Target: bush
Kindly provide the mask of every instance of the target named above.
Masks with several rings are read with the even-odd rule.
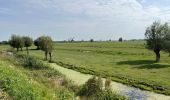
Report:
[[[49,68],[49,64],[45,63],[41,60],[40,60],[35,57],[30,56],[26,55],[22,55],[18,54],[17,57],[19,59],[19,63],[23,65],[25,67],[29,68],[38,69]]]
[[[111,80],[110,79],[106,79],[105,84],[105,89],[110,89],[111,87]]]
[[[45,68],[49,66],[48,64],[44,64],[44,62],[40,60],[35,59],[37,58],[32,57],[28,57],[24,59],[24,66],[37,69]]]
[[[96,78],[94,75],[94,77],[88,80],[85,84],[86,85],[83,85],[81,90],[79,91],[78,95],[82,96],[86,96],[89,97],[95,94],[97,94],[97,93],[102,91],[102,82],[101,78]]]
[[[127,98],[116,94],[116,93],[111,90],[111,80],[107,79],[106,78],[105,85],[106,86],[103,86],[103,82],[101,78],[100,77],[98,78],[97,79],[94,75],[94,77],[88,80],[82,87],[78,93],[79,96],[83,97],[88,100],[127,100]]]

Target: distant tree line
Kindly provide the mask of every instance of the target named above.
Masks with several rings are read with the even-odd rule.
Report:
[[[10,43],[7,41],[1,41],[0,44],[6,45]]]
[[[37,45],[37,50],[41,50],[45,52],[45,60],[48,60],[48,53],[50,58],[50,62],[52,61],[52,57],[53,45],[53,41],[51,37],[47,36],[42,36],[33,41],[33,39],[31,37],[27,36],[12,35],[9,41],[10,46],[17,49],[17,53],[18,52],[20,48],[21,52],[25,46],[27,53],[28,55],[29,53],[29,46],[30,48],[33,44],[33,42],[36,47]]]

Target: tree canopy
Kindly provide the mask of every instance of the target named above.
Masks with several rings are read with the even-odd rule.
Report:
[[[40,48],[40,38],[36,38],[38,39],[34,40],[34,45],[37,46],[37,50],[41,49]]]
[[[147,44],[146,47],[149,49],[154,51],[156,55],[156,62],[159,62],[160,58],[160,52],[161,50],[165,50],[165,44],[167,39],[166,35],[167,37],[170,33],[170,29],[167,23],[163,24],[162,24],[159,22],[154,22],[151,26],[146,29],[145,35]]]
[[[24,47],[26,47],[27,53],[28,55],[29,52],[28,47],[30,47],[33,43],[33,39],[31,37],[25,36],[23,37],[24,43]]]
[[[53,45],[53,41],[51,37],[47,36],[41,36],[40,38],[39,36],[40,49],[44,51],[45,51],[45,58],[47,61],[47,56],[48,52],[50,56],[50,62],[52,60],[52,56],[51,53],[52,55]]]
[[[20,47],[21,49],[21,51],[24,46],[24,42],[23,38],[17,35],[12,35],[9,41],[9,44],[12,46],[10,47],[17,48],[17,52],[18,51]]]

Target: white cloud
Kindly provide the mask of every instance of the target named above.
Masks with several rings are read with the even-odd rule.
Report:
[[[66,12],[64,13],[79,14],[84,14],[91,17],[98,18],[102,18],[102,17],[106,19],[122,18],[133,19],[143,19],[152,18],[159,15],[160,11],[160,8],[153,6],[148,7],[144,8],[138,1],[134,0],[68,0],[70,1],[66,0],[28,0],[29,4],[34,7],[40,7],[48,9],[55,9],[53,10],[57,12],[60,11],[61,13]],[[144,2],[143,0],[140,2]]]
[[[49,20],[48,24],[43,26],[43,30],[47,26],[46,30],[44,31],[47,31],[50,26],[55,28],[50,28],[50,30],[56,31],[60,30],[61,33],[71,32],[72,33],[93,33],[95,37],[99,35],[96,34],[100,34],[100,35],[104,37],[105,36],[110,36],[114,37],[115,33],[120,34],[118,35],[123,36],[127,38],[144,38],[143,34],[145,30],[146,27],[156,20],[166,21],[170,20],[170,7],[162,8],[153,5],[147,6],[143,6],[142,3],[146,3],[148,1],[144,0],[26,0],[28,1],[19,0],[29,8],[38,9],[42,9],[40,10],[48,12],[47,11],[51,13],[63,14],[68,15],[63,17],[62,21],[57,23],[56,24],[55,19],[59,20],[61,19],[56,16],[56,17],[52,19],[47,19]],[[74,20],[71,18],[68,20],[63,20],[68,18],[73,15],[76,15],[76,18]],[[101,35],[101,34],[106,33],[109,35]]]

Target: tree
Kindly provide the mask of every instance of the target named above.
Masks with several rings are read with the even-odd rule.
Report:
[[[37,50],[41,49],[40,48],[40,38],[38,38],[34,41],[34,45],[37,46]]]
[[[170,55],[170,34],[167,34],[164,39],[164,46],[163,46],[165,51],[169,53],[169,57]]]
[[[119,39],[119,42],[122,42],[123,40],[123,38],[121,36]]]
[[[28,55],[29,53],[28,47],[30,47],[33,43],[33,39],[31,37],[25,36],[24,38],[23,36],[24,42],[24,47],[26,47],[27,53]]]
[[[90,39],[90,42],[94,42],[94,39]]]
[[[160,51],[163,50],[164,50],[164,46],[165,40],[164,40],[167,34],[169,34],[170,30],[169,32],[169,27],[167,23],[163,24],[161,24],[158,22],[154,22],[151,26],[147,28],[145,34],[147,45],[146,47],[151,50],[153,50],[156,55],[156,62],[159,62],[160,60]]]
[[[9,41],[10,46],[17,49],[17,53],[19,50],[19,48],[21,48],[21,52],[23,47],[24,47],[24,43],[23,38],[17,35],[12,35],[10,40]]]
[[[39,38],[40,46],[41,50],[45,51],[45,60],[49,59],[47,57],[48,53],[50,57],[50,63],[52,61],[52,57],[53,43],[53,39],[52,41],[51,37],[47,36],[42,36]]]

